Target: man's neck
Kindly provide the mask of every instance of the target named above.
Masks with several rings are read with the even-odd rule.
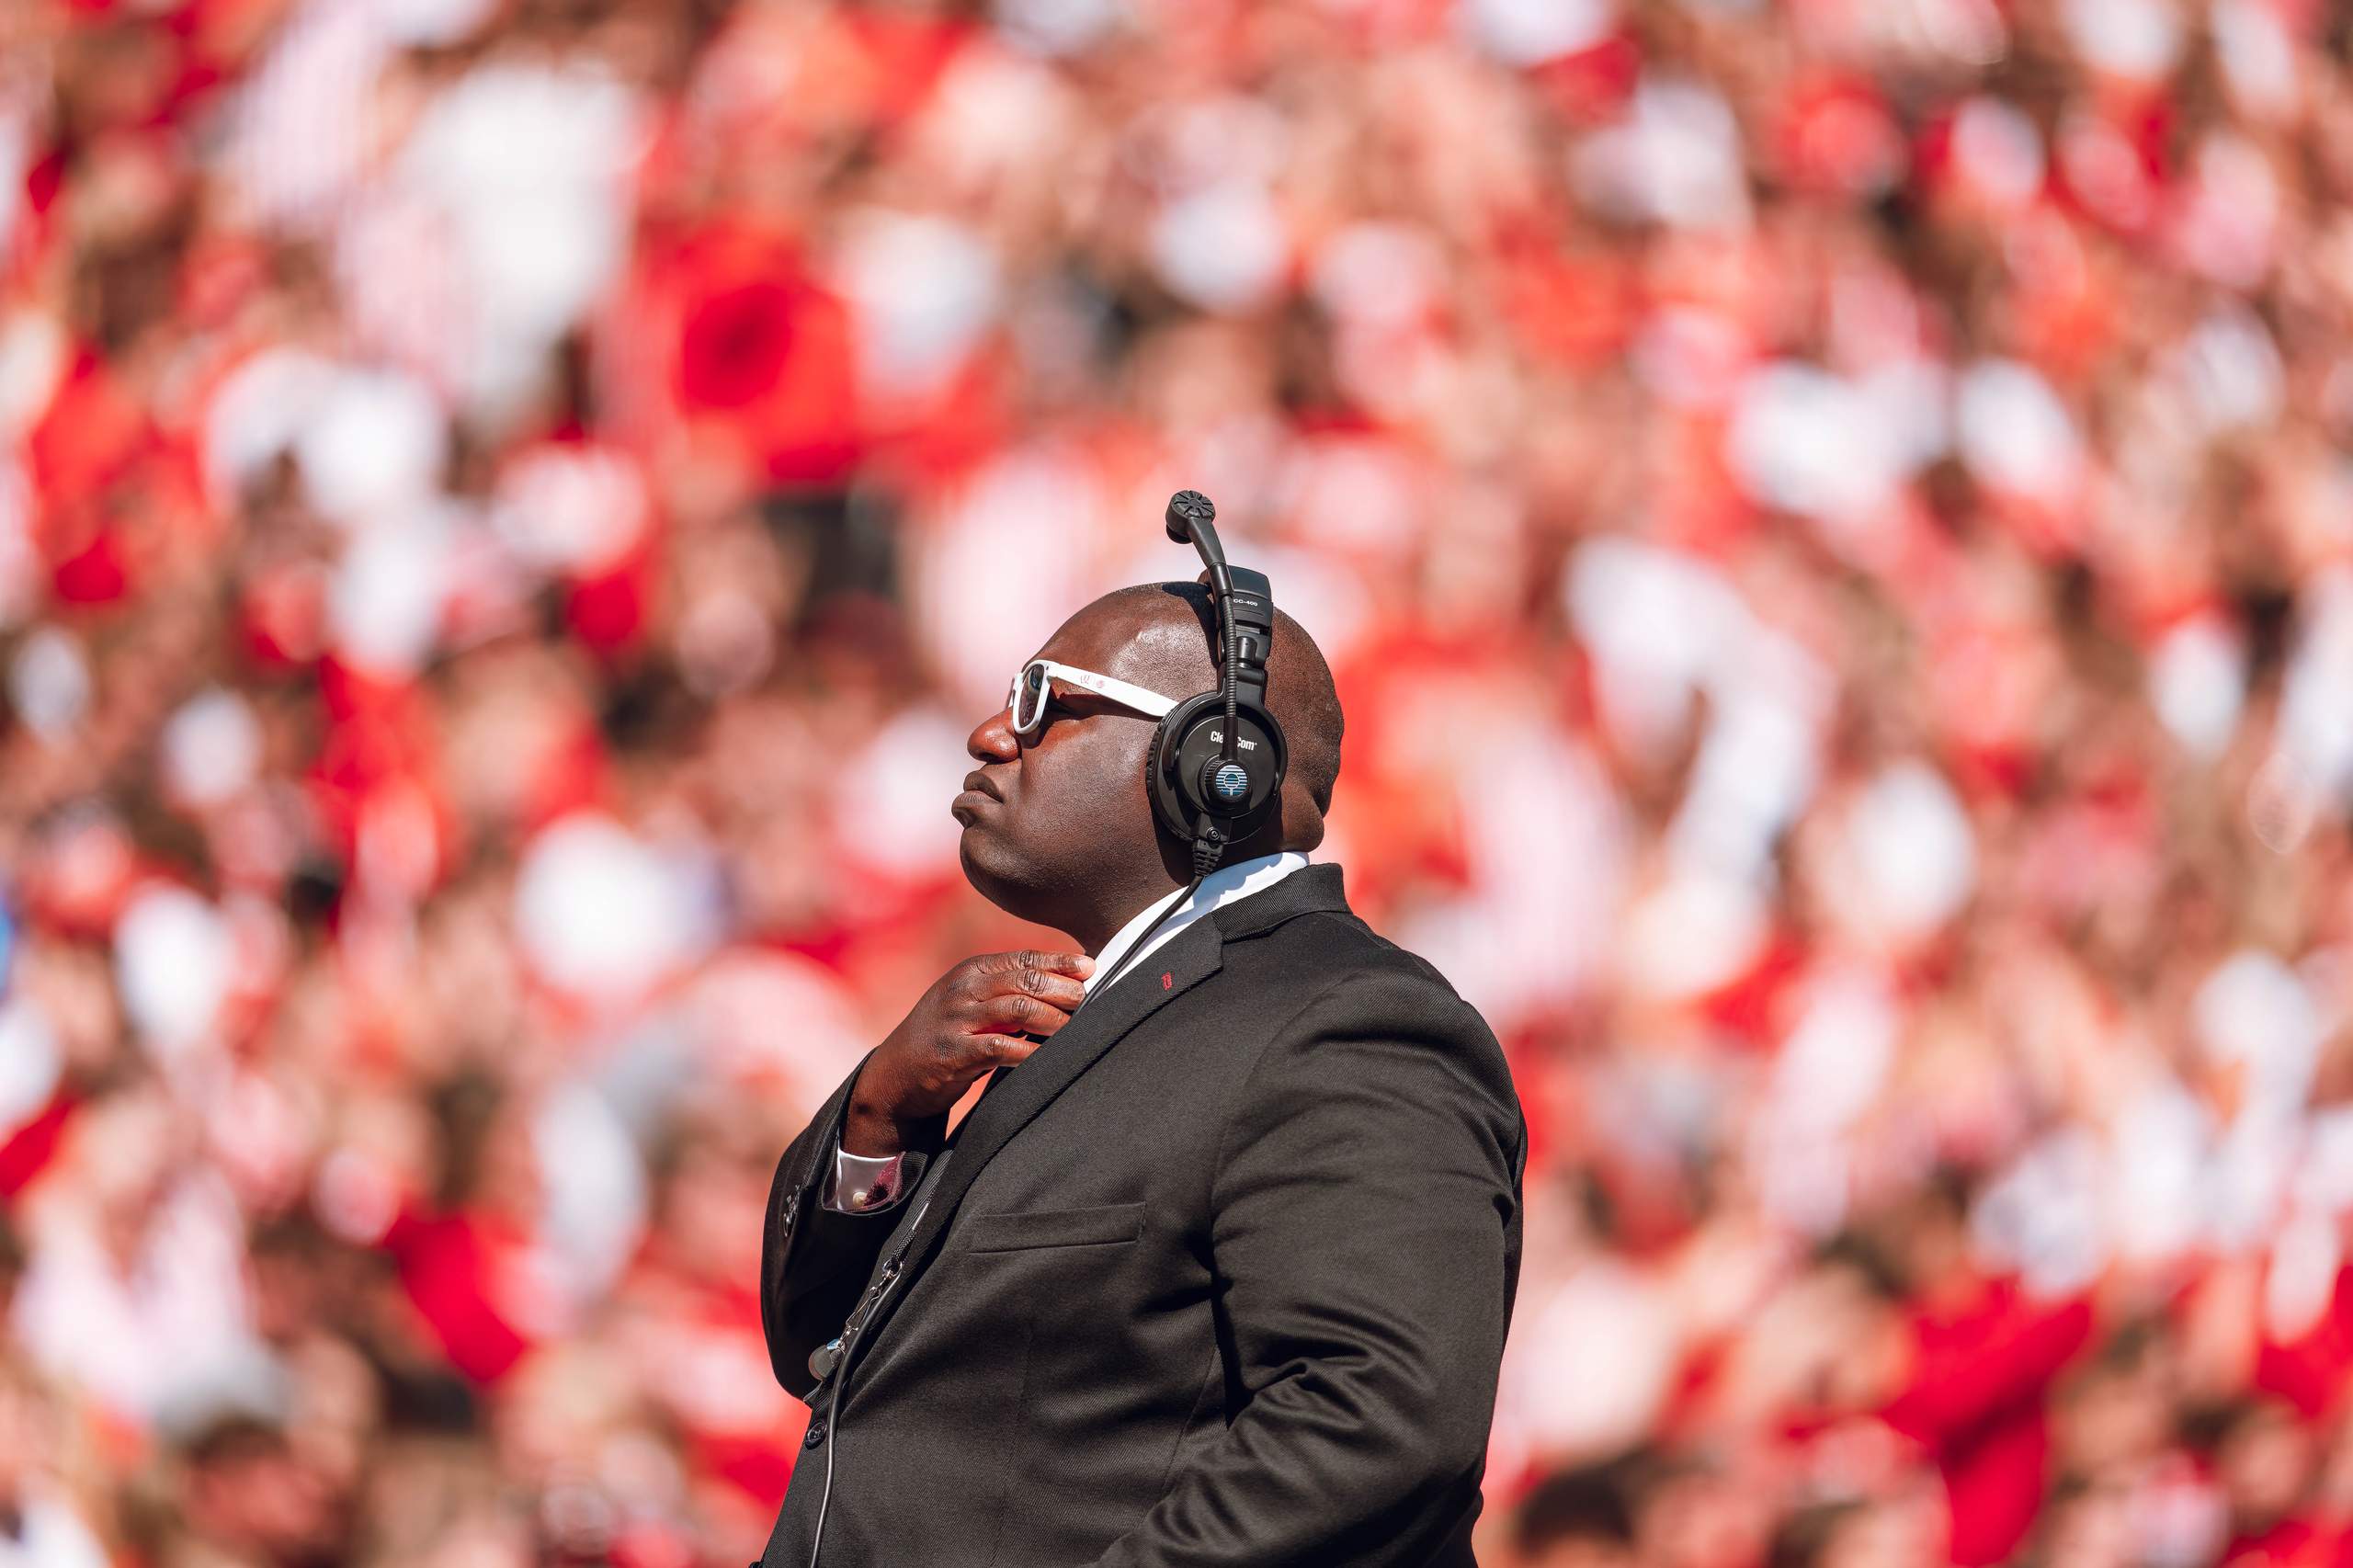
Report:
[[[1117,901],[1107,899],[1100,907],[1088,913],[1082,930],[1077,923],[1063,927],[1089,957],[1099,957],[1107,945],[1142,912],[1182,890],[1185,884],[1163,881],[1155,891],[1129,891]]]
[[[1106,890],[1086,907],[1071,911],[1062,918],[1046,922],[1070,937],[1089,957],[1096,957],[1141,912],[1188,885],[1181,857],[1170,853],[1152,870]],[[1282,852],[1286,846],[1265,843],[1263,835],[1257,843],[1230,847],[1220,862],[1220,869]]]
[[[1188,885],[1172,884],[1152,898],[1133,905],[1122,920],[1085,950],[1099,960],[1131,928],[1149,926],[1156,929],[1161,916],[1182,921],[1185,908],[1214,903],[1264,883],[1258,873],[1286,865],[1304,865],[1306,856],[1272,848],[1256,855],[1231,858],[1200,881],[1189,906],[1182,901]]]

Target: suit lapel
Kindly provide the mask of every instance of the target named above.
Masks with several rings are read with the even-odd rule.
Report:
[[[878,1305],[874,1317],[847,1360],[852,1366],[877,1339],[896,1301],[904,1298],[933,1253],[973,1181],[1005,1145],[1108,1051],[1158,1009],[1220,970],[1222,933],[1213,917],[1195,920],[1101,993],[1090,997],[1050,1040],[985,1092],[954,1135],[952,1153],[904,1254],[905,1278]]]

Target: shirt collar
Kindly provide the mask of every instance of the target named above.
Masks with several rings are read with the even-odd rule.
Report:
[[[1152,934],[1146,951],[1155,948],[1184,927],[1225,904],[1266,890],[1310,863],[1304,852],[1285,851],[1241,861],[1221,868],[1203,880],[1188,903],[1169,915]],[[1083,986],[1091,996],[1098,979],[1116,969],[1140,934],[1170,904],[1186,897],[1181,887],[1138,912],[1105,946],[1097,955],[1094,971],[1083,980]]]

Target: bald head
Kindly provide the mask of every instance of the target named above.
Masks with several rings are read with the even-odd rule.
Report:
[[[1283,849],[1309,850],[1320,843],[1340,767],[1343,716],[1330,668],[1311,636],[1294,619],[1279,608],[1267,665],[1267,705],[1283,732],[1290,757],[1281,817]],[[1218,685],[1222,654],[1215,611],[1208,588],[1192,582],[1163,582],[1117,590],[1096,600],[1074,619],[1100,616],[1129,630],[1125,655],[1131,668],[1112,673],[1178,699]]]

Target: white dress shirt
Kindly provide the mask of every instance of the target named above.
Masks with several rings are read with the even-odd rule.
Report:
[[[1240,861],[1211,873],[1186,902],[1155,928],[1132,964],[1120,969],[1121,961],[1141,933],[1175,902],[1187,899],[1186,890],[1177,888],[1136,914],[1103,948],[1090,974],[1081,983],[1090,1001],[1103,977],[1120,968],[1114,984],[1127,982],[1144,959],[1188,926],[1223,905],[1267,889],[1310,863],[1304,853],[1286,851]],[[835,1176],[822,1199],[824,1207],[840,1212],[876,1213],[893,1207],[909,1187],[904,1154],[860,1157],[837,1146]]]

